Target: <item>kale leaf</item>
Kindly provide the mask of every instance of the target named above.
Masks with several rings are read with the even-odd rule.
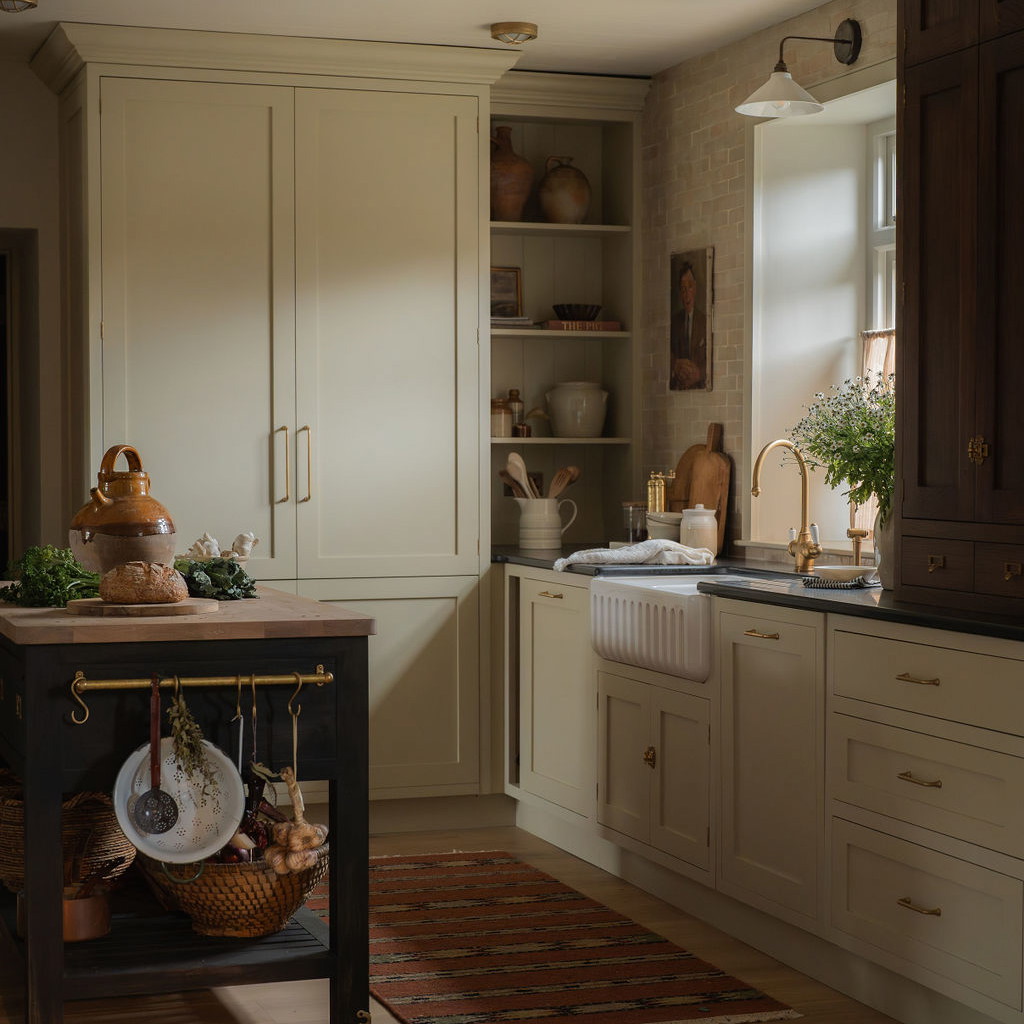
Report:
[[[212,598],[218,600],[234,600],[259,597],[255,592],[256,583],[235,560],[225,558],[215,557],[207,560],[199,561],[187,558],[179,558],[174,561],[174,568],[184,577],[190,596]]]
[[[20,559],[10,565],[8,572],[10,577],[16,581],[12,586],[0,588],[0,600],[27,607],[65,607],[70,600],[98,597],[99,574],[86,570],[75,558],[70,548],[57,548],[52,545],[29,547]]]

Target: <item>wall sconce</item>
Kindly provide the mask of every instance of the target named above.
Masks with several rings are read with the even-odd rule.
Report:
[[[0,11],[11,13],[17,13],[37,7],[37,0],[0,0]]]
[[[835,59],[846,66],[856,62],[860,52],[862,39],[859,23],[852,19],[846,19],[840,24],[834,37],[786,36],[780,43],[778,61],[766,84],[757,90],[740,105],[735,108],[738,113],[756,117],[783,117],[818,113],[825,108],[793,80],[783,59],[783,45],[791,39],[833,42]]]
[[[490,29],[492,38],[510,45],[518,45],[537,38],[538,34],[537,24],[525,22],[501,22],[491,24]]]

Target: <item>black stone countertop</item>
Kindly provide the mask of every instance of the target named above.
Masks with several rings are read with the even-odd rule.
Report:
[[[961,632],[1024,641],[1024,623],[1021,619],[895,601],[891,592],[876,588],[848,590],[806,588],[797,574],[740,558],[720,558],[711,566],[603,565],[573,565],[568,571],[590,576],[633,575],[742,575],[750,578],[718,582],[707,580],[697,585],[701,592],[733,599]],[[582,545],[559,552],[525,553],[513,547],[494,548],[493,561],[551,569],[555,559],[586,548]]]

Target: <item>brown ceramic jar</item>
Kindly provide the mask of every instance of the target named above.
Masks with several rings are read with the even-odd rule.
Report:
[[[491,141],[490,186],[491,208],[491,219],[495,221],[521,221],[534,178],[534,171],[530,162],[513,151],[511,141],[511,126],[497,126]]]
[[[551,156],[546,160],[546,173],[538,186],[538,198],[543,216],[549,223],[574,224],[583,223],[588,213],[591,197],[591,187],[584,173],[571,165],[572,158]]]
[[[91,500],[74,516],[69,529],[69,544],[76,558],[85,568],[101,573],[129,561],[155,562],[173,565],[176,535],[174,524],[164,506],[150,495],[150,477],[143,469],[140,455],[134,447],[121,444],[110,447],[103,457],[98,475],[98,484],[91,492]],[[116,471],[113,465],[122,453],[128,465],[127,471]]]

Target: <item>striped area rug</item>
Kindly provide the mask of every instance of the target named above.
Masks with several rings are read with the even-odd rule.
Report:
[[[371,992],[404,1024],[517,1024],[521,1022],[596,1024],[676,1024],[697,1020],[725,1024],[749,1024],[800,1018],[796,1012],[564,884],[500,851],[377,858],[370,861]]]

